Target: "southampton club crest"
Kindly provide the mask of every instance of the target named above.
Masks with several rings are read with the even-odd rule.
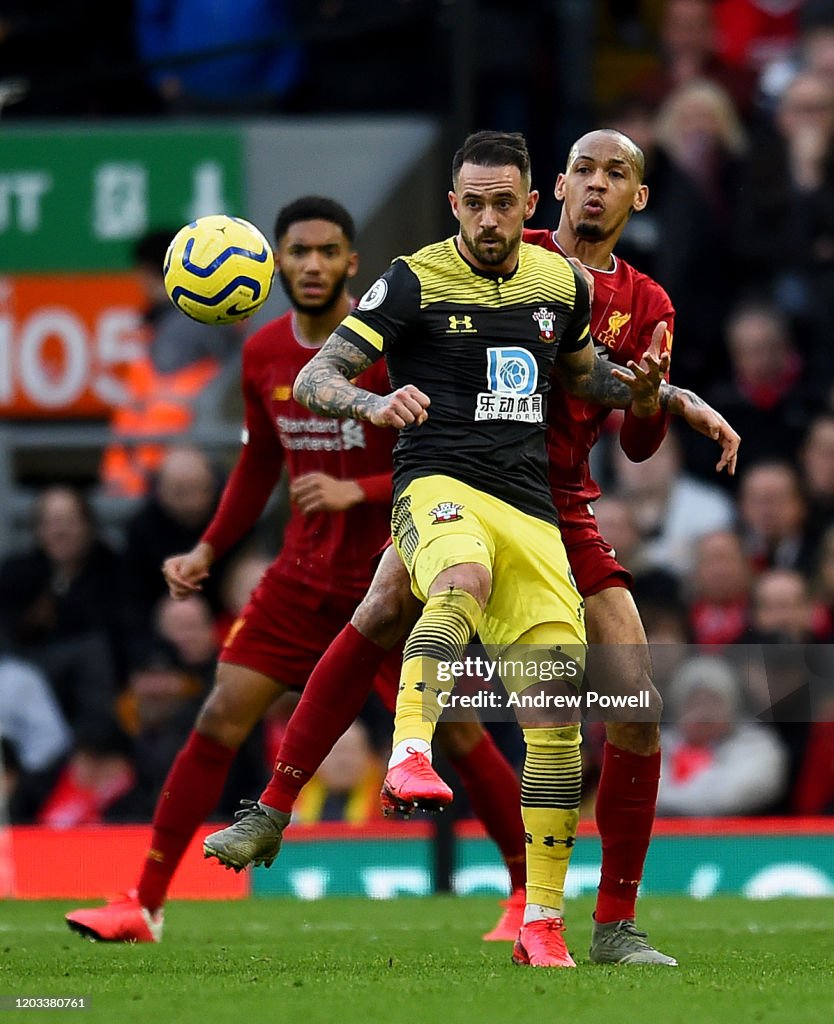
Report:
[[[552,342],[555,338],[555,328],[554,326],[555,314],[551,311],[544,307],[541,307],[532,314],[532,318],[537,324],[539,328],[539,340],[546,342]]]
[[[436,525],[458,521],[462,519],[461,511],[464,506],[450,501],[441,501],[428,513],[434,517],[433,524]]]

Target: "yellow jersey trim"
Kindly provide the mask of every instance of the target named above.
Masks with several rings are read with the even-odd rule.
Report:
[[[384,340],[383,336],[359,319],[350,314],[343,322],[344,326],[348,328],[379,351],[382,352],[384,347]]]
[[[483,276],[473,269],[456,250],[453,238],[428,246],[411,256],[401,258],[418,278],[421,290],[420,303],[422,309],[437,303],[494,308],[532,304],[555,300],[573,310],[576,298],[576,283],[573,270],[564,258],[539,246],[522,243],[519,252],[519,264],[515,272],[505,277]]]

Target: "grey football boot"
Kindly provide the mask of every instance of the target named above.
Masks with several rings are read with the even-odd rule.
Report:
[[[678,966],[677,960],[657,950],[646,941],[647,933],[637,930],[633,920],[627,919],[614,922],[601,924],[594,922],[589,954],[591,962],[598,964],[651,965]]]
[[[270,867],[280,850],[284,829],[290,821],[290,815],[253,800],[241,800],[241,809],[235,813],[236,821],[231,825],[206,837],[203,844],[203,853],[206,858],[215,857],[225,866],[238,872],[251,864]]]

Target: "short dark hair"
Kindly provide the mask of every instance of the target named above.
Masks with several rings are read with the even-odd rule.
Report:
[[[160,228],[149,231],[135,242],[133,250],[134,261],[137,266],[146,266],[161,270],[169,245],[177,232],[177,228]]]
[[[340,227],[348,241],[352,244],[355,240],[356,232],[354,220],[348,211],[335,200],[325,197],[312,195],[300,197],[279,209],[274,226],[274,236],[277,244],[294,223],[313,220],[322,220],[330,222]]]
[[[522,134],[493,131],[479,131],[468,136],[461,147],[455,154],[452,163],[452,176],[453,188],[456,184],[459,172],[464,163],[471,163],[479,166],[494,167],[517,166],[529,189],[531,177],[530,157],[526,141]]]

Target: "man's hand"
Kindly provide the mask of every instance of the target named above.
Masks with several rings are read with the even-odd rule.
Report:
[[[740,436],[731,426],[724,417],[696,394],[686,389],[678,388],[675,400],[675,410],[692,428],[717,442],[722,447],[722,455],[716,466],[716,471],[721,472],[725,467],[730,476],[735,475],[738,451],[741,440]]]
[[[589,269],[585,267],[579,258],[575,257],[568,257],[567,260],[583,277],[588,287],[589,293],[589,301],[592,306],[594,296],[595,280]]]
[[[612,375],[630,388],[632,395],[631,413],[640,418],[647,418],[655,415],[661,410],[660,397],[660,387],[669,371],[670,357],[668,352],[660,353],[668,326],[665,321],[660,321],[653,332],[650,345],[639,364],[633,361],[627,362],[627,370],[615,367],[611,370]]]
[[[363,501],[365,496],[361,488],[355,481],[338,479],[324,473],[314,472],[300,476],[291,482],[289,490],[290,498],[304,515],[319,512],[334,512],[346,510]]]
[[[211,546],[205,543],[199,543],[192,551],[186,554],[170,556],[163,564],[162,572],[169,589],[170,596],[177,600],[182,600],[202,590],[201,583],[208,575],[215,555]]]
[[[409,384],[386,396],[379,396],[368,411],[366,418],[375,426],[401,429],[412,424],[418,426],[425,422],[428,417],[427,411],[431,400],[415,386]]]

